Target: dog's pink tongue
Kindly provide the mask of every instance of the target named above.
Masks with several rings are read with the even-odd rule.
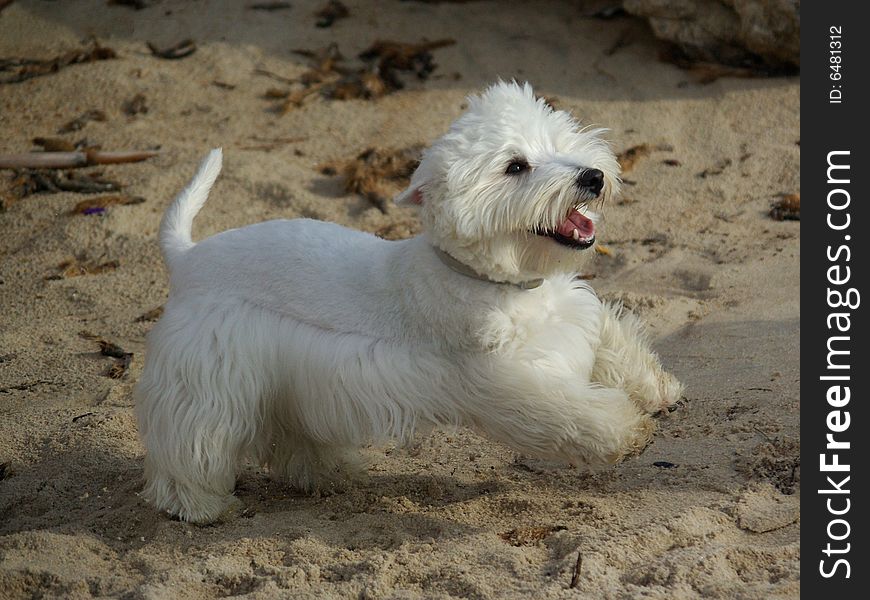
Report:
[[[557,227],[556,231],[558,234],[568,238],[574,238],[574,230],[578,230],[578,237],[581,239],[588,239],[594,236],[594,224],[590,219],[576,210],[572,210],[568,217]]]

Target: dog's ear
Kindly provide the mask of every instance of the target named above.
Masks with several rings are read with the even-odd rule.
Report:
[[[423,204],[423,194],[419,187],[410,187],[405,190],[396,196],[394,200],[395,204],[400,206],[421,205]]]

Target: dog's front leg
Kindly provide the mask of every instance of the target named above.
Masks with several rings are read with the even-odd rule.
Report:
[[[655,421],[635,405],[622,390],[585,383],[579,378],[567,378],[529,387],[528,382],[535,381],[535,375],[516,368],[483,382],[486,389],[475,395],[472,404],[466,411],[472,415],[472,424],[480,431],[510,446],[518,452],[540,458],[594,466],[616,463],[629,456],[640,453],[649,443],[655,427]]]
[[[676,403],[683,394],[683,385],[672,375],[664,370],[657,355],[651,350],[642,321],[618,304],[603,302],[601,309],[601,321],[599,345],[591,377],[593,382],[624,390],[640,409],[648,413],[655,413]]]

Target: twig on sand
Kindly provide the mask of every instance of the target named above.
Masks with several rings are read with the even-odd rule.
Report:
[[[117,58],[117,53],[112,49],[101,45],[94,39],[91,49],[85,49],[73,50],[47,60],[23,58],[0,58],[0,84],[17,83],[36,77],[53,74],[70,65]]]
[[[34,152],[15,154],[6,154],[0,155],[0,169],[41,168],[54,168],[61,169],[82,167],[100,164],[112,164],[140,162],[156,156],[159,152],[153,151],[126,151],[108,152],[93,150],[74,152]]]
[[[275,11],[289,9],[293,6],[287,2],[273,1],[271,2],[262,2],[250,4],[245,8],[251,10],[270,11]]]
[[[582,565],[582,552],[578,550],[578,555],[572,574],[571,580],[569,586],[570,590],[578,587],[580,582],[580,578]]]
[[[111,5],[124,6],[138,11],[144,9],[148,7],[148,3],[144,0],[109,0],[107,4]]]
[[[308,140],[307,136],[266,138],[253,136],[249,139],[256,143],[239,145],[239,148],[245,150],[260,150],[269,151],[287,145],[302,142]]]
[[[165,59],[174,60],[184,58],[192,54],[196,51],[197,47],[195,43],[192,39],[186,39],[174,45],[166,48],[159,48],[151,42],[146,42],[148,47],[154,56]]]
[[[296,83],[296,80],[279,75],[266,69],[258,68],[254,69],[254,73],[260,75],[268,77],[280,82],[289,84]]]
[[[88,122],[94,121],[103,122],[107,120],[107,116],[103,111],[96,109],[92,109],[83,113],[78,117],[64,124],[58,131],[59,134],[69,133],[83,129]]]

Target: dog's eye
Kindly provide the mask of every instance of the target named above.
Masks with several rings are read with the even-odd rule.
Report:
[[[525,160],[519,159],[514,159],[508,166],[505,173],[509,175],[515,175],[521,173],[529,168],[528,164]]]

